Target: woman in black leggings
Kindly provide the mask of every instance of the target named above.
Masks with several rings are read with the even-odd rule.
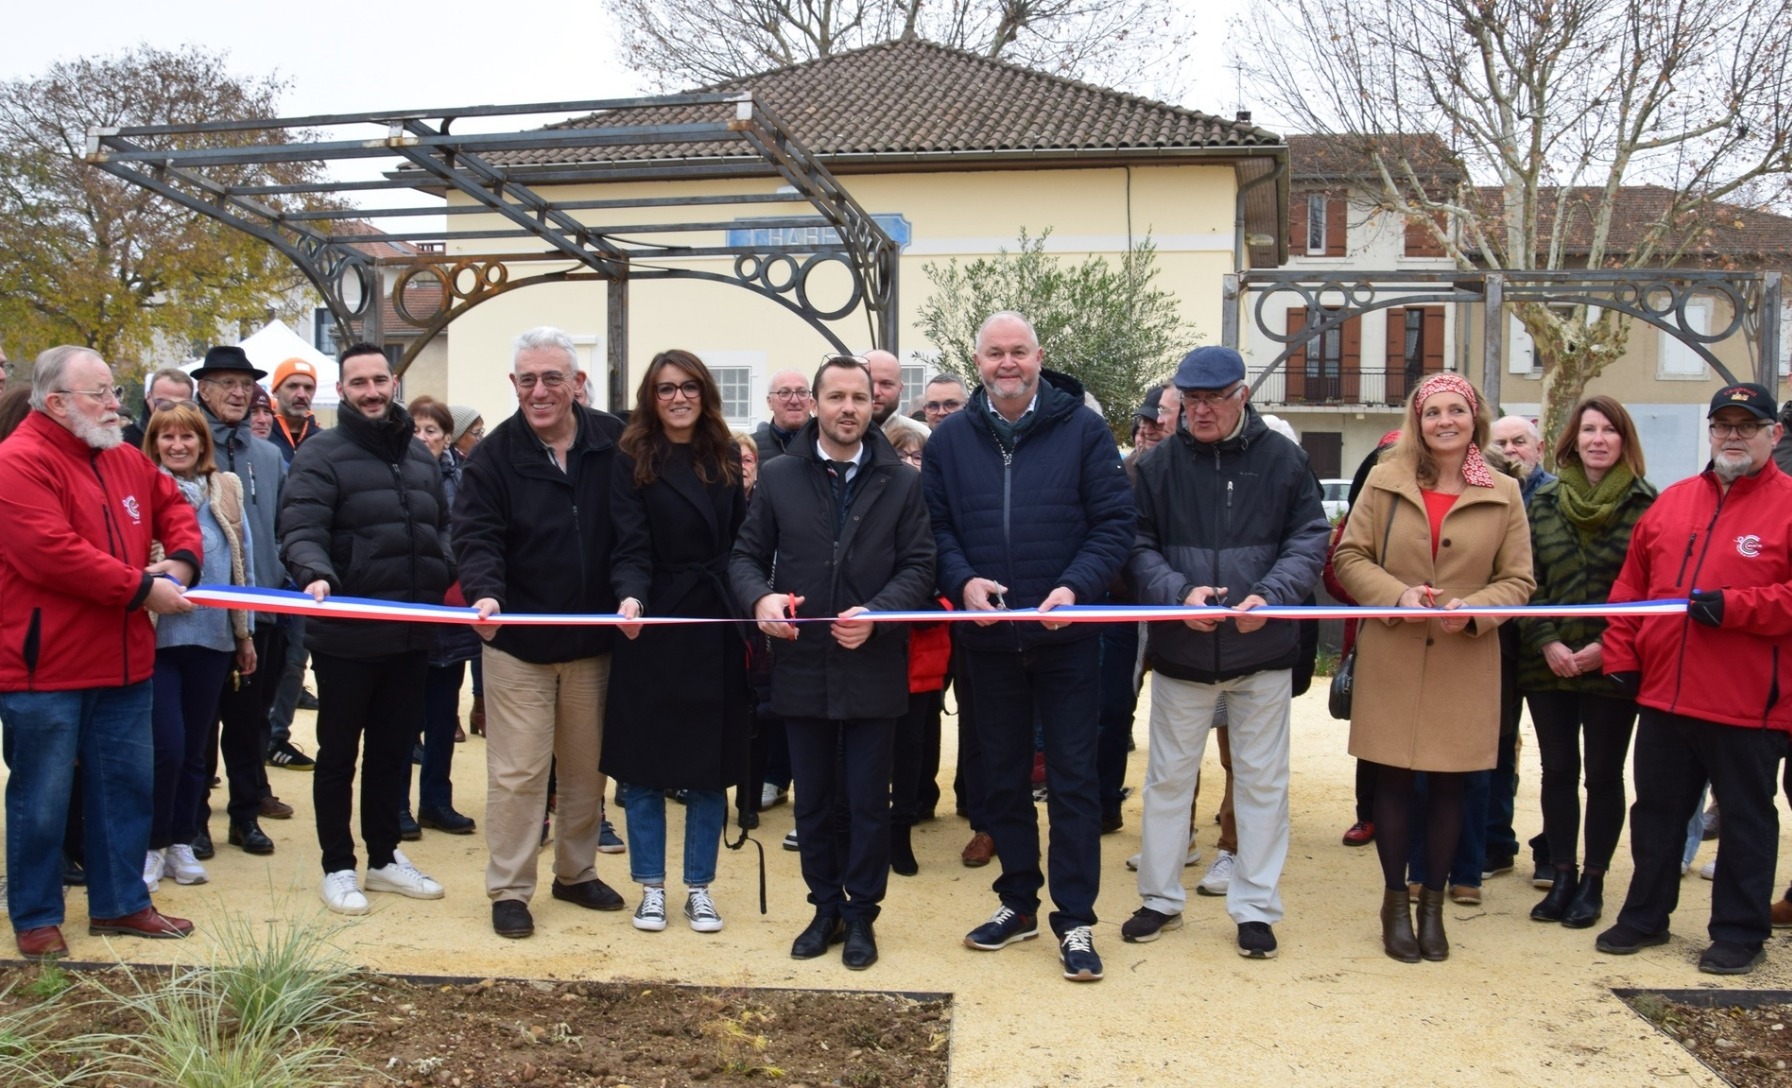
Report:
[[[1525,620],[1520,623],[1519,683],[1529,705],[1542,765],[1542,807],[1555,881],[1531,918],[1579,928],[1591,927],[1602,915],[1603,879],[1623,827],[1626,799],[1622,774],[1637,712],[1634,701],[1623,698],[1601,672],[1604,619],[1592,615]],[[1537,588],[1532,604],[1599,604],[1605,602],[1624,561],[1632,530],[1657,493],[1644,479],[1644,455],[1628,412],[1608,396],[1592,396],[1575,407],[1555,445],[1558,479],[1540,486],[1529,507]],[[1576,855],[1581,826],[1580,782],[1584,762],[1586,796],[1584,872],[1577,872]]]

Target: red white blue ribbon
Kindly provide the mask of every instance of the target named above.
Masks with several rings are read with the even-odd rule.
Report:
[[[332,596],[319,603],[300,591],[203,585],[187,590],[187,599],[204,606],[326,618],[462,624],[479,623],[476,608],[420,604]],[[943,611],[929,610],[866,612],[858,618],[882,623],[999,622],[1128,622],[1234,618],[1247,614],[1227,607],[1074,605],[1042,613],[1034,609],[991,611]],[[1451,610],[1450,616],[1507,618],[1648,616],[1684,614],[1686,599],[1665,599],[1621,604],[1474,606]],[[1311,620],[1426,617],[1440,619],[1445,615],[1442,609],[1329,605],[1264,605],[1248,613],[1261,618]],[[495,625],[556,626],[610,626],[636,622],[648,626],[740,622],[728,619],[652,616],[630,621],[617,614],[498,614],[482,622]],[[780,622],[834,622],[834,617],[780,617]]]

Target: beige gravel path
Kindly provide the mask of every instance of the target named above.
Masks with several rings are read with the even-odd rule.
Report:
[[[1295,708],[1292,846],[1282,886],[1288,917],[1277,928],[1281,957],[1264,963],[1237,957],[1223,900],[1191,896],[1187,926],[1149,945],[1123,944],[1117,928],[1139,901],[1123,859],[1138,849],[1138,802],[1128,803],[1126,829],[1103,840],[1104,881],[1097,941],[1108,976],[1096,985],[1062,981],[1049,937],[990,954],[965,949],[959,939],[993,909],[993,869],[965,869],[957,856],[969,833],[964,821],[947,816],[916,829],[919,877],[894,877],[878,931],[882,961],[867,973],[849,973],[834,958],[793,962],[787,945],[808,918],[795,854],[778,849],[792,810],[779,806],[764,819],[770,914],[758,915],[752,854],[724,853],[715,893],[728,928],[703,936],[677,925],[657,935],[634,931],[626,913],[592,914],[541,895],[536,902],[537,935],[520,943],[493,936],[483,887],[483,839],[428,832],[406,852],[449,889],[443,902],[417,902],[376,894],[371,916],[347,922],[338,941],[354,960],[380,970],[415,973],[645,979],[724,985],[952,992],[954,999],[953,1085],[1363,1085],[1431,1081],[1461,1085],[1717,1085],[1719,1081],[1610,995],[1616,986],[1691,988],[1718,984],[1694,968],[1707,916],[1709,884],[1689,875],[1672,943],[1624,960],[1595,953],[1590,932],[1531,923],[1528,871],[1490,879],[1484,907],[1447,909],[1452,955],[1446,964],[1403,965],[1384,957],[1378,940],[1379,877],[1373,849],[1345,849],[1337,838],[1350,821],[1352,764],[1344,751],[1344,726],[1327,718],[1320,686]],[[221,817],[211,883],[184,889],[165,882],[157,905],[208,928],[222,910],[266,918],[284,912],[324,914],[316,896],[318,854],[310,820],[309,776],[271,769],[276,791],[300,810],[295,820],[263,822],[280,847],[268,860],[224,846]],[[455,776],[459,808],[483,816],[483,740],[475,737],[458,749]],[[1538,826],[1536,749],[1526,747],[1518,808],[1521,839]],[[1740,985],[1785,988],[1792,977],[1792,946],[1776,938],[1767,965]],[[70,896],[69,940],[78,960],[107,957],[105,943],[85,935],[83,899]],[[122,941],[117,954],[139,961],[203,953],[202,947]],[[634,899],[624,857],[599,859],[599,873]],[[1129,783],[1143,780],[1146,717],[1141,705]],[[1626,845],[1612,876],[1608,918],[1629,877]],[[1205,824],[1199,842],[1210,858],[1215,827]],[[308,741],[312,715],[300,714],[299,739]],[[1206,818],[1219,797],[1215,788],[1202,801]],[[1217,783],[1220,770],[1210,748],[1207,769]],[[956,719],[946,718],[948,758]]]

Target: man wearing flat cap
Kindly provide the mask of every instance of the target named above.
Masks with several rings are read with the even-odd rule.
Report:
[[[281,588],[287,580],[279,555],[276,521],[284,486],[286,461],[274,444],[253,435],[248,417],[257,381],[267,374],[254,366],[239,346],[217,346],[209,350],[201,367],[193,371],[199,404],[212,429],[219,470],[236,474],[242,482],[256,582],[262,588]],[[217,711],[220,720],[219,749],[228,785],[229,843],[253,854],[271,854],[275,845],[259,826],[260,817],[289,818],[293,810],[271,794],[263,761],[269,742],[269,712],[281,670],[269,668],[225,680]],[[253,637],[258,662],[284,662],[286,654],[285,635],[272,614],[257,613]],[[209,803],[203,807],[202,840],[195,852],[203,857],[209,849]]]
[[[1318,583],[1329,533],[1318,486],[1302,448],[1269,428],[1249,403],[1243,358],[1234,349],[1211,345],[1188,353],[1173,378],[1181,397],[1181,425],[1136,467],[1137,532],[1127,572],[1141,603],[1151,605],[1228,605],[1240,611],[1234,618],[1174,620],[1148,624],[1147,659],[1153,666],[1148,769],[1143,790],[1142,852],[1137,874],[1142,906],[1121,928],[1128,942],[1145,942],[1181,925],[1185,893],[1181,879],[1189,844],[1189,810],[1218,700],[1226,700],[1238,839],[1226,893],[1228,913],[1237,926],[1237,952],[1248,958],[1273,958],[1278,950],[1272,927],[1283,914],[1278,886],[1289,840],[1289,738],[1292,671],[1301,653],[1298,623],[1250,617],[1256,607],[1301,604]]]
[[[1699,970],[1715,974],[1748,974],[1761,960],[1774,924],[1792,924],[1792,901],[1771,902],[1779,839],[1775,780],[1792,728],[1792,480],[1770,458],[1783,432],[1772,396],[1762,385],[1740,382],[1717,391],[1708,413],[1711,460],[1703,473],[1667,487],[1637,524],[1610,602],[1688,598],[1687,614],[1611,617],[1602,640],[1603,672],[1640,706],[1633,761],[1635,792],[1630,831],[1634,873],[1616,925],[1597,936],[1598,951],[1621,955],[1668,942],[1670,917],[1677,904],[1685,831],[1706,780],[1723,805],[1708,932],[1712,942],[1699,958]]]

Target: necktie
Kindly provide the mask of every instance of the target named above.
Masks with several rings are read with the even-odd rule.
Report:
[[[836,513],[837,530],[843,526],[847,504],[847,494],[848,472],[855,467],[855,462],[829,460],[827,463],[832,481]]]

